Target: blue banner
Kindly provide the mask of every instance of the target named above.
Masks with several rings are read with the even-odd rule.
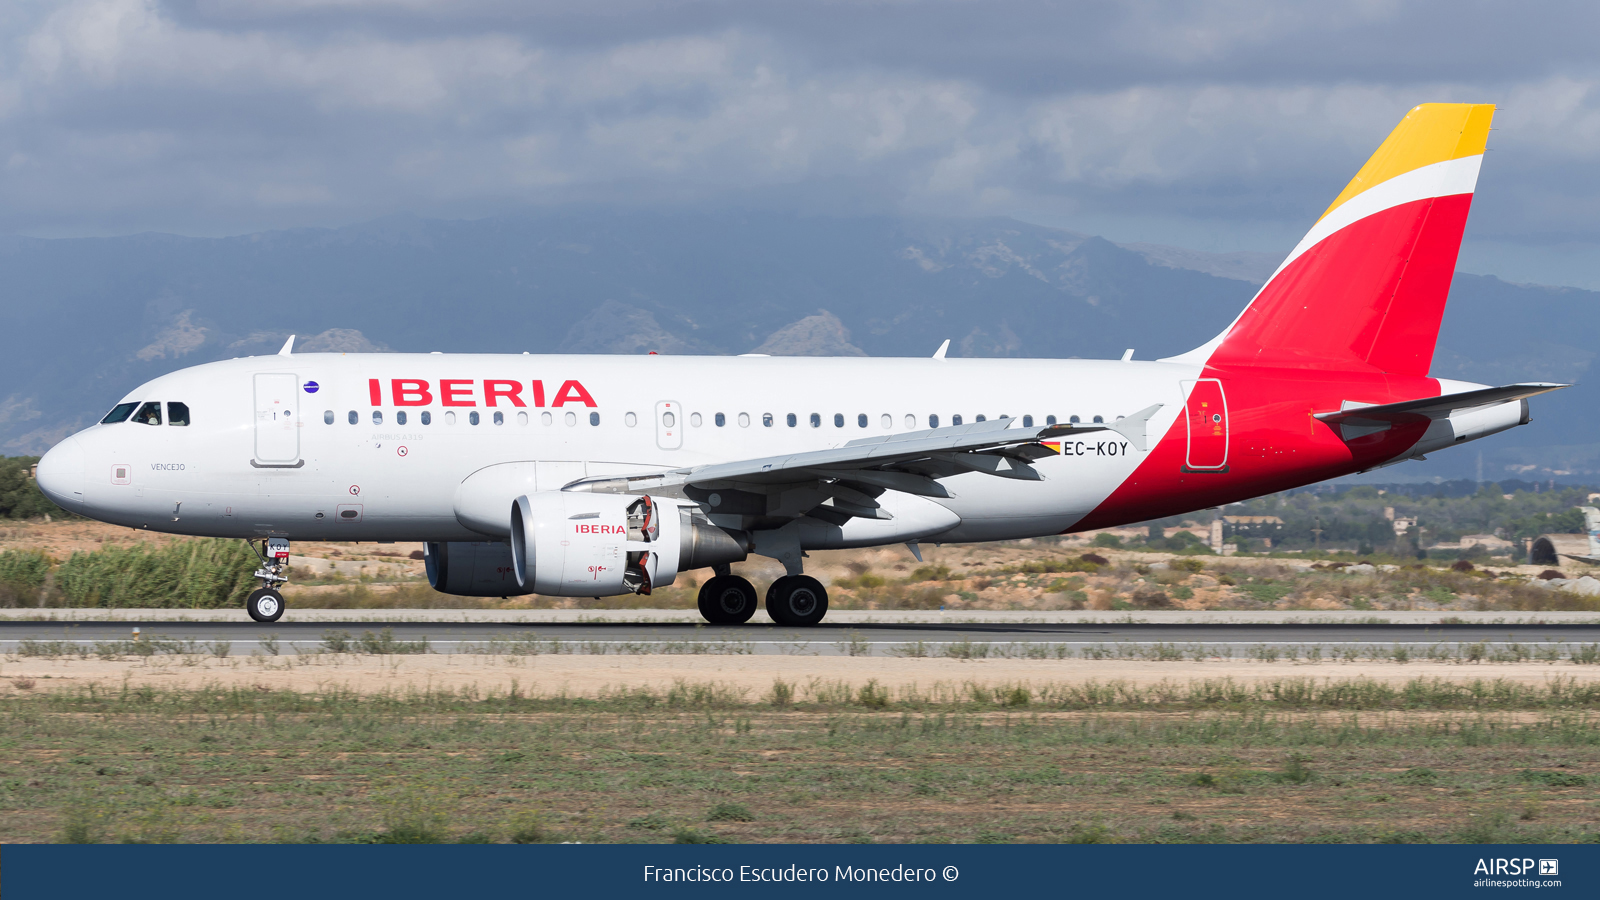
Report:
[[[742,845],[699,847],[663,845],[395,846],[12,846],[0,849],[0,889],[7,900],[128,900],[218,897],[234,900],[318,900],[543,896],[553,891],[581,896],[677,897],[700,896],[971,896],[975,893],[1033,891],[1040,896],[1179,897],[1399,898],[1522,896],[1544,890],[1571,897],[1600,897],[1600,845],[1269,846],[1255,845],[940,846]]]

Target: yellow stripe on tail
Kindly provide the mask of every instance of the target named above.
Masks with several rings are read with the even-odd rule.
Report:
[[[1483,154],[1495,108],[1494,104],[1455,104],[1429,103],[1414,107],[1395,128],[1323,215],[1323,219],[1353,197],[1392,178],[1431,164]]]

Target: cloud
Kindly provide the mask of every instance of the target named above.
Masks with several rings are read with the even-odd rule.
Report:
[[[396,212],[467,217],[548,204],[778,204],[815,210],[906,209],[955,214],[1016,214],[1123,229],[1122,240],[1237,232],[1255,243],[1292,242],[1409,106],[1429,99],[1502,102],[1471,237],[1508,245],[1600,242],[1594,217],[1600,149],[1600,71],[1589,45],[1600,11],[1584,4],[1413,3],[1365,0],[1296,5],[1248,2],[1057,3],[1034,0],[799,0],[778,4],[645,0],[525,3],[508,0],[83,0],[16,4],[1,14],[0,151],[0,230],[34,233],[112,233],[150,228],[205,233],[345,222]]]

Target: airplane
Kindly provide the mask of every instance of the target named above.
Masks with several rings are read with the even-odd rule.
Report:
[[[1397,463],[1528,423],[1528,398],[1566,385],[1530,382],[1495,387],[1427,376],[1494,109],[1494,105],[1426,104],[1412,108],[1234,321],[1194,351],[1149,361],[946,358],[947,342],[929,359],[459,354],[293,354],[293,336],[279,354],[203,364],[159,377],[132,390],[98,423],[58,443],[37,464],[37,485],[64,510],[139,530],[248,540],[261,560],[246,611],[261,623],[281,618],[290,541],[424,542],[427,577],[437,591],[467,596],[651,594],[690,570],[712,569],[697,595],[700,612],[711,623],[747,623],[762,598],[730,565],[756,554],[785,567],[763,597],[768,616],[781,626],[814,626],[828,611],[827,587],[803,571],[808,550],[904,545],[920,559],[920,543],[1004,541],[1098,529],[1199,510]]]

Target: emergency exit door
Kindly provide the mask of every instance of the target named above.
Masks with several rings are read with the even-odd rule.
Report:
[[[255,426],[255,461],[265,465],[291,465],[299,461],[298,442],[298,377],[291,373],[259,373],[254,376]]]
[[[683,430],[686,425],[680,404],[674,401],[659,401],[655,406],[656,431],[658,447],[665,450],[681,449],[683,437]]]
[[[1185,469],[1192,471],[1225,471],[1228,457],[1229,429],[1227,405],[1222,385],[1214,378],[1184,383],[1188,390],[1185,414],[1188,440]]]

